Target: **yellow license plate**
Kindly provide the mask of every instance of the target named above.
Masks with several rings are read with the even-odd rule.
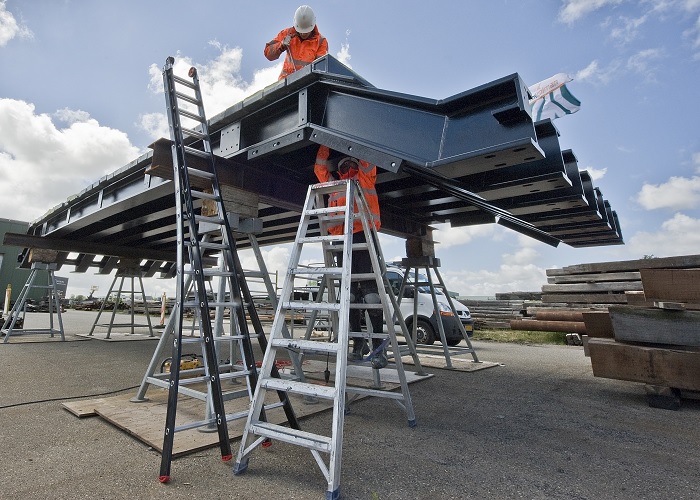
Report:
[[[466,325],[464,326],[465,330],[466,331],[473,331],[473,325]]]

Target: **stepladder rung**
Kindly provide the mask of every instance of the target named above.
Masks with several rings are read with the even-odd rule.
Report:
[[[295,301],[283,302],[283,307],[288,310],[304,310],[335,311],[341,311],[341,306],[339,303],[325,302]]]
[[[297,239],[296,243],[300,244],[313,243],[325,243],[343,242],[345,238],[343,235],[323,235],[321,236],[316,236],[302,237]]]
[[[289,273],[295,276],[311,275],[313,276],[321,274],[322,275],[338,275],[342,274],[342,267],[318,267],[316,268],[303,267],[299,268],[294,268]]]
[[[349,305],[350,309],[383,309],[384,305],[380,303],[376,304],[360,303],[350,303]]]
[[[369,245],[366,243],[354,243],[350,246],[352,251],[360,250],[364,250],[369,248]],[[329,248],[326,250],[333,252],[340,252],[344,250],[343,246],[339,245],[336,245]]]
[[[324,342],[301,339],[277,338],[271,338],[270,343],[273,347],[293,350],[294,351],[321,353],[337,354],[339,350],[339,343]]]
[[[374,273],[353,273],[351,276],[351,280],[354,281],[363,281],[372,280],[376,279],[376,274]]]
[[[219,269],[215,268],[206,268],[202,270],[202,275],[209,277],[229,277],[235,275],[236,273],[228,271],[223,271]],[[187,269],[182,272],[186,275],[195,275],[197,272],[191,269]]]
[[[325,399],[334,399],[337,393],[336,387],[331,386],[327,386],[277,378],[266,378],[261,381],[261,386],[266,389],[288,392],[304,395],[319,397]]]
[[[234,307],[234,308],[238,307],[242,304],[237,301],[212,301],[214,300],[206,302],[209,308],[224,307]],[[187,302],[183,304],[183,308],[200,308],[200,302]]]
[[[250,432],[258,436],[265,437],[322,452],[330,453],[332,444],[332,441],[330,437],[319,435],[304,431],[293,429],[279,425],[266,422],[258,422],[250,426]]]

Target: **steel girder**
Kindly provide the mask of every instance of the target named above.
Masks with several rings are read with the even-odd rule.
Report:
[[[246,99],[208,120],[221,183],[258,194],[263,230],[256,236],[262,245],[293,241],[307,185],[316,181],[312,167],[320,143],[343,155],[351,155],[379,165],[378,187],[384,232],[401,236],[429,234],[429,224],[447,222],[454,226],[496,222],[556,246],[561,241],[576,247],[623,243],[617,216],[585,171],[579,172],[574,153],[560,150],[558,130],[548,121],[533,124],[530,114],[527,87],[516,73],[440,101],[378,89],[329,55]],[[29,234],[50,240],[73,241],[72,247],[63,249],[63,261],[83,269],[94,266],[106,273],[116,265],[113,260],[128,249],[142,251],[144,273],[169,272],[168,259],[161,254],[175,251],[175,228],[170,145],[166,139],[152,144],[153,150],[113,174],[102,179],[30,225]],[[242,234],[238,245],[245,249],[247,241]],[[79,254],[69,258],[68,251]],[[148,254],[161,251],[151,259]]]

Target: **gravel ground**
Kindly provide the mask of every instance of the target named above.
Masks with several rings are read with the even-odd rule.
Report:
[[[648,407],[641,384],[595,378],[581,347],[500,344],[474,341],[480,360],[502,363],[496,367],[469,373],[429,368],[436,376],[410,385],[418,426],[410,429],[401,410],[389,400],[373,398],[354,403],[345,420],[341,494],[346,499],[539,498],[583,499],[700,498],[700,401],[684,400],[679,412]],[[157,481],[161,455],[99,417],[79,419],[61,407],[62,402],[133,388],[140,383],[157,342],[153,341],[107,342],[96,340],[60,342],[23,343],[18,338],[0,346],[0,442],[2,446],[0,489],[3,498],[79,499],[192,498],[201,499],[237,498],[324,499],[326,484],[309,450],[280,443],[252,455],[248,471],[243,476],[233,476],[230,463],[221,462],[218,447],[173,460],[171,482],[165,486]],[[96,312],[67,311],[63,316],[67,338],[89,331]],[[301,420],[304,430],[324,432],[330,412]],[[39,313],[29,321],[48,320]],[[233,441],[234,455],[240,441]]]

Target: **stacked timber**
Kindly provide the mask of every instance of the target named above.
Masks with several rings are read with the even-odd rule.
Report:
[[[474,320],[474,329],[509,329],[511,320],[518,318],[522,318],[526,310],[526,303],[522,300],[479,300],[457,299],[463,304],[469,308],[471,316]]]
[[[542,303],[561,303],[573,307],[597,305],[602,306],[628,304],[628,294],[642,292],[641,269],[677,269],[700,268],[700,255],[691,255],[665,258],[648,258],[636,260],[582,264],[569,266],[559,269],[550,269],[546,271],[548,284],[542,286]]]
[[[601,330],[601,337],[587,338],[587,352],[591,359],[594,376],[644,383],[649,404],[653,406],[674,409],[680,407],[681,391],[700,391],[700,269],[655,269],[641,269],[641,277],[643,296],[635,294],[635,305],[610,306],[608,311],[609,319],[608,326]]]

